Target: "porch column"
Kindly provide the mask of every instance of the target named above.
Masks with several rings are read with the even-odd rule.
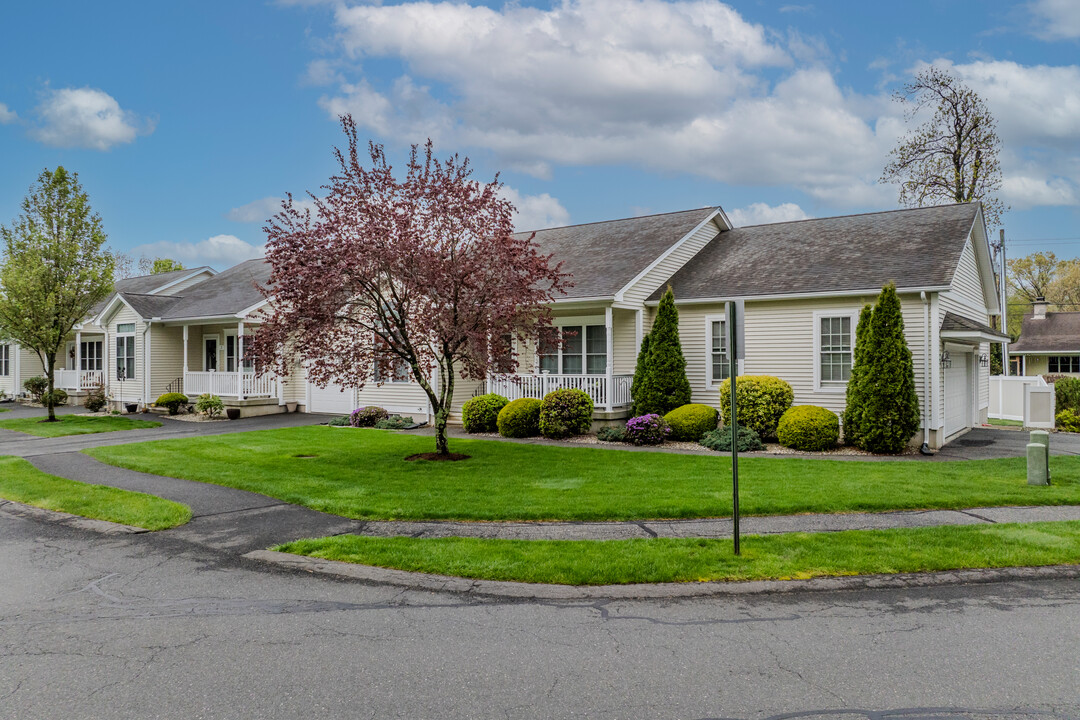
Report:
[[[643,331],[643,325],[644,309],[642,308],[635,311],[635,344],[638,354],[640,350],[643,339],[644,332]]]
[[[81,330],[77,330],[75,337],[75,353],[76,391],[82,390],[81,383],[82,378],[81,371]]]
[[[183,376],[181,383],[181,391],[184,390],[183,385],[186,381],[186,376],[189,370],[188,349],[189,327],[186,323],[182,328],[183,348]]]
[[[613,366],[613,311],[611,306],[605,307],[606,363],[606,388],[605,395],[606,409],[610,412],[613,408],[614,379]]]
[[[244,400],[244,389],[243,384],[244,376],[243,365],[244,324],[241,320],[238,324],[236,355],[237,371],[238,389],[238,400]]]

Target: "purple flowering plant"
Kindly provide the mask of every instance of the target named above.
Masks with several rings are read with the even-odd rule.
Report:
[[[353,427],[373,427],[378,421],[383,420],[389,417],[388,411],[378,406],[367,406],[358,408],[351,413],[349,417],[349,424]]]
[[[632,418],[627,423],[625,441],[637,445],[657,445],[663,443],[665,439],[671,432],[671,428],[659,414],[647,414]]]

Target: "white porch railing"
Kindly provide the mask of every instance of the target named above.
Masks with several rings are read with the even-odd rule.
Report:
[[[66,390],[87,390],[104,383],[104,373],[100,370],[75,370],[61,369],[54,371],[54,386]]]
[[[542,374],[540,375],[501,375],[488,377],[487,392],[500,394],[511,400],[528,397],[541,399],[548,393],[557,389],[579,389],[589,394],[596,408],[601,409],[607,407],[610,396],[612,408],[625,406],[631,403],[630,388],[633,376],[627,375],[616,375],[612,377],[612,387],[608,387],[608,375]]]
[[[268,373],[257,377],[254,372],[244,372],[241,376],[234,372],[214,372],[188,372],[184,374],[183,392],[191,398],[204,394],[210,394],[220,396],[269,397],[275,394],[275,381]],[[242,393],[239,391],[242,376]]]

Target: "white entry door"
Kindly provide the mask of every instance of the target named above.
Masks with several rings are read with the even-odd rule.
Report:
[[[971,426],[972,392],[972,378],[971,374],[972,358],[971,353],[951,353],[952,366],[944,370],[945,432],[946,437]]]
[[[344,389],[341,385],[331,384],[324,388],[314,385],[310,385],[310,406],[307,412],[343,415],[351,413],[355,408],[355,389]]]

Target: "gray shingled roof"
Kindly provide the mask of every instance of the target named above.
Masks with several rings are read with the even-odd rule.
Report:
[[[950,284],[979,207],[971,203],[752,226],[722,232],[669,280],[677,300],[704,298],[728,298],[847,291],[875,290],[891,280],[900,288],[944,287]],[[659,299],[667,283],[649,298]]]
[[[134,293],[123,291],[118,294],[123,300],[127,302],[138,315],[144,318],[162,317],[169,308],[179,302],[182,298],[171,296],[163,296]]]
[[[1016,343],[1009,346],[1009,352],[1028,353],[1047,353],[1066,352],[1075,353],[1080,350],[1080,312],[1048,312],[1045,318],[1037,319],[1031,314],[1023,316],[1021,333]]]
[[[192,268],[163,273],[126,278],[118,280],[114,283],[114,292],[92,309],[91,316],[97,316],[118,292],[125,292],[141,294],[146,294],[169,283],[196,272],[211,269],[208,265]]]
[[[668,249],[712,214],[716,207],[693,210],[540,230],[536,232],[534,240],[542,254],[554,254],[554,260],[563,262],[563,271],[571,273],[573,285],[563,298],[612,297]],[[517,233],[518,237],[527,237],[530,233]]]
[[[993,334],[999,336],[1006,340],[1008,336],[989,326],[961,316],[952,312],[946,311],[940,326],[940,330],[944,332],[952,331],[963,332],[979,332]]]
[[[255,284],[266,285],[270,275],[270,266],[264,259],[258,258],[241,263],[185,290],[177,302],[168,309],[167,313],[160,315],[164,319],[173,319],[215,316],[232,316],[260,302],[263,298]]]

